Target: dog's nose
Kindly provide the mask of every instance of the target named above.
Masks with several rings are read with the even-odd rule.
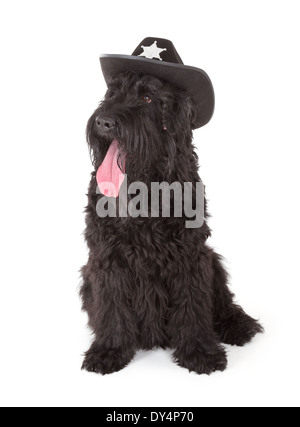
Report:
[[[115,127],[115,121],[111,119],[105,118],[98,116],[95,121],[97,126],[102,130],[104,131],[108,131],[114,129]]]

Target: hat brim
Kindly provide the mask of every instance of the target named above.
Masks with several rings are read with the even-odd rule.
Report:
[[[130,71],[136,72],[140,72],[160,78],[174,85],[187,91],[193,100],[197,110],[197,116],[194,124],[194,128],[198,128],[203,126],[208,123],[213,115],[215,102],[214,91],[210,78],[202,69],[185,65],[132,56],[111,54],[104,54],[100,56],[101,67],[106,83],[110,78],[122,73]]]

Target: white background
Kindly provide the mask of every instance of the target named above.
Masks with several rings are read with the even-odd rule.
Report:
[[[1,265],[0,336],[0,405],[14,406],[299,406],[299,236],[299,165],[300,123],[299,2],[290,0],[165,1],[21,1],[1,1],[0,12],[0,104]],[[228,348],[229,370],[208,377],[191,374],[171,363],[171,354],[160,350],[139,354],[129,367],[119,373],[103,377],[80,371],[83,352],[89,348],[90,334],[86,327],[86,315],[81,313],[78,295],[79,269],[87,260],[87,251],[83,240],[85,195],[92,169],[84,136],[86,121],[104,94],[105,88],[98,60],[99,53],[130,54],[145,36],[165,37],[172,40],[186,64],[201,67],[211,76],[216,92],[216,112],[210,124],[194,133],[201,165],[201,175],[207,189],[213,234],[210,244],[226,257],[233,288],[239,301],[250,314],[260,318],[267,332],[245,348]]]

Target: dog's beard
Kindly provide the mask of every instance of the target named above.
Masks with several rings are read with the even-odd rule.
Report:
[[[118,197],[121,186],[124,180],[125,172],[129,182],[141,181],[147,185],[154,181],[169,181],[172,175],[174,168],[174,164],[177,152],[175,139],[153,128],[150,133],[141,127],[139,133],[132,132],[114,136],[109,140],[97,141],[97,144],[102,146],[101,152],[99,157],[95,164],[97,172],[96,176],[98,184],[102,194],[112,197]]]
[[[128,172],[130,181],[140,180],[138,181],[148,182],[155,169],[153,164],[157,164],[158,158],[156,158],[157,153],[153,153],[149,145],[149,137],[147,141],[143,141],[141,134],[140,137],[136,137],[124,144],[124,142],[119,142],[119,139],[113,138],[109,145],[109,147],[103,160],[98,168],[96,175],[98,185],[101,193],[109,197],[118,197],[121,186],[124,180],[124,174]]]

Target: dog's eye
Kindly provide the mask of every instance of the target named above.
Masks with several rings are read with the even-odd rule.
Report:
[[[142,100],[147,103],[151,103],[152,101],[153,100],[149,97],[151,96],[145,95],[143,97],[142,95]]]

